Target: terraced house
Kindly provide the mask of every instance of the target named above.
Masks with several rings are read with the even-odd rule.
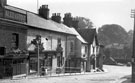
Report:
[[[61,18],[59,13],[56,14],[56,13],[52,15],[51,19],[49,19],[49,10],[47,5],[45,5],[41,6],[39,10],[39,14],[37,14],[18,8],[8,5],[7,6],[6,0],[1,0],[0,5],[0,32],[1,41],[0,42],[0,64],[1,70],[0,74],[1,78],[4,77],[9,77],[13,75],[23,74],[28,73],[32,72],[31,71],[35,72],[39,69],[37,69],[37,64],[40,69],[43,66],[47,68],[49,72],[55,72],[57,67],[62,68],[64,73],[64,68],[67,57],[74,56],[75,46],[75,39],[76,35],[71,31],[70,32],[69,27],[68,27],[61,23]],[[42,45],[44,49],[40,52],[39,59],[39,66],[38,63],[36,50],[36,46],[30,43],[35,39],[38,34],[41,38]],[[9,70],[11,71],[6,71]]]
[[[77,30],[78,22],[74,19],[72,17],[70,13],[66,13],[63,19],[63,23],[61,22],[61,18],[60,13],[53,13],[51,17],[49,15],[49,11],[48,5],[42,5],[39,9],[39,10],[38,14],[25,10],[15,7],[8,5],[7,4],[7,0],[0,0],[0,72],[0,78],[11,77],[14,75],[24,74],[29,75],[27,74],[38,72],[39,75],[41,72],[41,68],[47,69],[48,73],[60,73],[65,72],[69,73],[75,72],[90,71],[90,56],[96,51],[92,49],[97,49],[98,42],[97,39],[96,35],[96,31],[95,29],[91,30]]]

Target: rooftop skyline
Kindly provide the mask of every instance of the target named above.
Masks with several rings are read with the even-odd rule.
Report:
[[[79,16],[84,17],[91,19],[91,20],[97,28],[100,27],[105,24],[117,24],[122,26],[127,31],[133,29],[133,18],[129,17],[131,16],[131,9],[135,9],[135,1],[133,0],[38,0],[38,8],[42,5],[47,4],[49,7],[50,11],[50,15],[51,17],[52,13],[61,13],[62,18],[64,14],[64,13],[71,12],[73,17]],[[7,0],[9,5],[10,5],[24,9],[32,12],[37,13],[37,0]]]

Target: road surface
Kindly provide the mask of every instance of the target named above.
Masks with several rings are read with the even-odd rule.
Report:
[[[67,76],[53,77],[49,77],[33,78],[29,78],[15,79],[9,80],[11,79],[4,80],[0,80],[0,83],[130,83],[131,69],[131,67],[123,66],[118,66],[104,65],[104,67],[107,71],[107,72],[89,73],[82,75],[77,75]]]

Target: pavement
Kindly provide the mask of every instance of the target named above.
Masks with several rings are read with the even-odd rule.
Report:
[[[31,75],[27,77],[28,78],[22,77],[18,78],[18,77],[12,79],[0,80],[0,83],[132,83],[131,80],[131,67],[123,66],[118,66],[108,65],[104,65],[105,71],[106,72],[94,72],[73,73],[72,74],[68,73],[64,75],[65,74],[59,74],[59,77],[57,73],[57,76],[54,75],[50,76],[39,76],[33,75],[33,76]]]

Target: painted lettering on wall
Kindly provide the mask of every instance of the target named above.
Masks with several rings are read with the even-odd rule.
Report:
[[[21,22],[26,23],[26,16],[27,15],[23,14],[9,10],[5,10],[5,18],[10,19],[12,20]]]

